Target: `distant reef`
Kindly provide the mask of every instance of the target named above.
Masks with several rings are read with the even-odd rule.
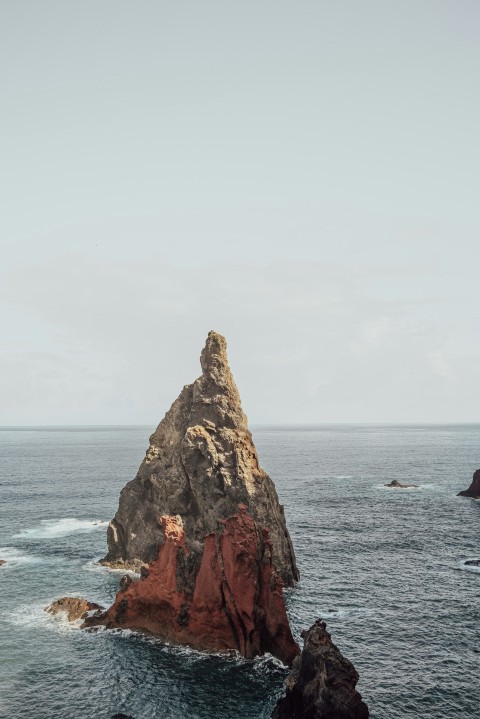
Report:
[[[474,472],[472,481],[468,489],[463,491],[459,492],[457,496],[463,496],[476,498],[480,498],[480,468]]]
[[[402,489],[407,488],[416,488],[419,486],[415,484],[404,484],[400,482],[397,480],[393,480],[388,484],[383,485],[386,487],[393,488],[398,488]]]

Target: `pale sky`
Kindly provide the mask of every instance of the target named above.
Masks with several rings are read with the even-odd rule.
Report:
[[[479,422],[480,336],[479,245],[480,231],[480,4],[478,0],[212,1],[0,0],[0,176],[2,207],[0,214],[0,425],[136,423],[156,425],[184,385],[200,374],[198,356],[210,328],[224,334],[245,410],[252,423],[395,422]]]

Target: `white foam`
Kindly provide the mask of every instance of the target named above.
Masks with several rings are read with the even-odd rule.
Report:
[[[132,570],[121,568],[114,568],[100,564],[100,558],[90,560],[83,565],[82,569],[89,571],[107,573],[119,575],[123,575],[127,574],[136,579],[140,577],[140,574]]]
[[[100,520],[82,520],[75,518],[62,518],[50,520],[42,520],[39,526],[25,529],[13,536],[16,538],[29,539],[54,539],[67,536],[76,533],[86,533],[94,531],[103,530],[108,526],[108,522]]]
[[[383,484],[379,485],[375,485],[376,487],[377,488],[381,489],[396,490],[400,490],[396,493],[402,493],[408,490],[411,491],[415,491],[420,490],[425,486],[423,485],[409,486],[397,487],[393,486],[393,487],[389,484]],[[429,487],[431,486],[430,484]]]
[[[468,557],[465,559],[461,560],[461,562],[459,562],[460,569],[462,570],[480,574],[480,566],[466,565],[465,566],[465,561],[473,560],[477,560],[480,558],[478,557]]]
[[[0,559],[6,560],[6,564],[1,567],[0,571],[10,568],[28,564],[35,564],[43,562],[43,558],[28,554],[14,547],[0,547]]]
[[[351,475],[336,475],[335,474],[334,479],[341,479],[339,480],[346,479],[353,479],[353,476]]]
[[[14,610],[5,615],[6,620],[11,624],[20,628],[33,629],[43,628],[63,634],[79,631],[83,620],[79,619],[74,622],[69,621],[66,612],[61,611],[56,614],[52,614],[46,611],[47,607],[58,597],[41,602],[28,603],[17,606]],[[72,592],[69,596],[74,597],[81,597],[81,595]],[[108,606],[109,601],[103,601],[103,606]],[[102,605],[101,601],[96,603]],[[92,613],[96,610],[91,610]]]
[[[275,666],[278,668],[285,669],[287,665],[284,664],[281,660],[274,656],[269,653],[265,653],[265,654],[258,656],[253,659],[253,663],[255,670],[262,671],[266,669],[269,670],[273,664]]]
[[[68,622],[66,615],[61,614],[54,616],[44,610],[49,603],[37,603],[20,604],[17,608],[6,615],[7,620],[15,626],[28,629],[33,628],[46,628],[58,631],[64,633],[78,629],[72,623]]]

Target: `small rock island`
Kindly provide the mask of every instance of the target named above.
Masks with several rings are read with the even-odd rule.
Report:
[[[317,620],[309,630],[302,632],[304,647],[300,656],[295,658],[292,671],[285,680],[287,694],[279,699],[271,715],[271,719],[368,719],[369,711],[360,694],[355,689],[359,676],[352,663],[344,657],[333,643],[323,620]]]
[[[389,484],[385,484],[384,487],[395,488],[405,489],[408,488],[418,488],[418,485],[412,484],[405,484],[401,483],[397,480],[392,480]]]
[[[292,587],[299,578],[293,547],[273,481],[261,467],[236,386],[228,363],[225,338],[211,331],[201,354],[202,375],[192,384],[186,385],[150,438],[150,446],[135,478],[124,487],[120,495],[119,508],[107,531],[108,552],[102,563],[113,568],[137,569],[157,558],[159,546],[165,542],[162,516],[182,517],[185,544],[188,550],[182,569],[182,586],[189,592],[193,592],[206,536],[218,530],[218,522],[237,514],[239,504],[244,504],[257,524],[267,529],[272,544],[275,569],[281,577],[285,586]]]
[[[273,719],[366,719],[369,712],[355,688],[358,676],[353,666],[337,650],[320,620],[304,634],[305,646],[302,655],[289,626],[282,588],[293,587],[299,578],[293,547],[273,481],[260,466],[258,457],[227,359],[225,338],[211,331],[201,354],[202,375],[191,385],[186,385],[150,438],[150,446],[135,478],[122,489],[117,513],[107,529],[108,553],[101,563],[111,568],[134,569],[141,575],[136,579],[125,573],[113,605],[107,611],[84,599],[64,597],[46,608],[52,614],[62,613],[85,628],[128,628],[152,634],[173,643],[209,651],[236,651],[248,659],[268,652],[294,669],[287,681],[287,693],[274,710]]]
[[[207,650],[236,650],[248,659],[268,651],[289,665],[299,652],[288,623],[283,596],[283,586],[293,586],[299,576],[291,540],[273,482],[261,467],[228,363],[225,338],[211,331],[201,354],[202,375],[192,384],[184,388],[150,439],[150,445],[136,478],[121,491],[118,513],[109,525],[107,537],[109,551],[102,563],[113,567],[140,568],[140,579],[136,581],[125,575],[113,606],[103,615],[86,618],[86,626],[100,625],[143,630],[173,642]]]
[[[472,481],[468,489],[462,491],[457,494],[457,496],[463,496],[475,498],[480,498],[480,468],[474,472]]]

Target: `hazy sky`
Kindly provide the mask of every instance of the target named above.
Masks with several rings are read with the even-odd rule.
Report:
[[[199,375],[199,354],[209,328],[227,335],[232,368],[251,422],[439,422],[479,420],[480,116],[480,4],[478,0],[214,1],[0,0],[1,145],[0,280],[0,424],[157,423],[182,387]]]

